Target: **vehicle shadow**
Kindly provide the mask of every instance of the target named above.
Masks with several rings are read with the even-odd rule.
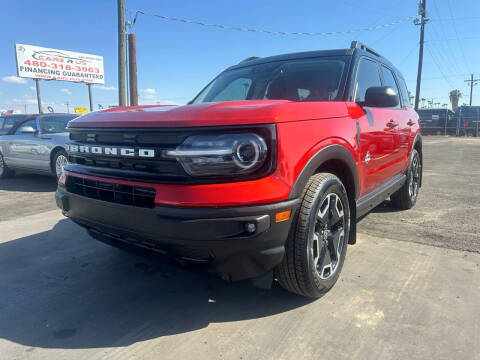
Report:
[[[33,174],[29,173],[17,173],[14,177],[0,180],[0,190],[12,191],[29,192],[52,192],[56,190],[57,184],[55,179],[53,176]]]
[[[227,283],[211,276],[194,273],[110,247],[90,238],[83,229],[68,220],[61,220],[52,230],[6,242],[0,244],[0,311],[2,318],[0,325],[0,338],[26,346],[48,348],[86,348],[127,346],[136,342],[169,335],[188,332],[207,327],[210,323],[235,321],[258,318],[280,313],[308,304],[312,301],[286,292],[277,285],[270,291],[253,288],[249,283]]]
[[[391,200],[386,200],[384,201],[373,209],[370,211],[373,213],[391,213],[405,211],[396,207],[392,204]]]

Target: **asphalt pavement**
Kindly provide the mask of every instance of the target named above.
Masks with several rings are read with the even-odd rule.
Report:
[[[416,207],[408,211],[395,211],[387,200],[359,222],[358,244],[348,247],[347,259],[338,283],[320,300],[308,300],[288,293],[276,285],[270,291],[253,288],[248,282],[228,283],[207,275],[198,274],[121,251],[98,242],[88,236],[84,230],[62,216],[53,199],[55,179],[32,175],[20,175],[16,178],[0,182],[0,359],[366,359],[480,359],[480,164],[480,139],[425,137],[424,142],[424,181]]]

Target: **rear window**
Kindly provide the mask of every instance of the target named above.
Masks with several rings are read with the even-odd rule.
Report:
[[[313,101],[329,101],[340,100],[343,95],[343,87],[347,57],[301,59],[278,61],[263,64],[253,65],[225,71],[214,80],[194,99],[192,103],[251,100],[268,100]]]
[[[75,118],[75,115],[62,115],[60,116],[45,116],[40,119],[40,125],[43,133],[60,133],[65,132],[66,127],[69,121]]]

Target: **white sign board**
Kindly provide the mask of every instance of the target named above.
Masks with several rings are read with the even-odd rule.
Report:
[[[103,57],[101,56],[47,48],[22,44],[15,44],[15,48],[17,69],[17,76],[22,77],[40,79],[56,80],[100,84],[104,84],[104,78]]]

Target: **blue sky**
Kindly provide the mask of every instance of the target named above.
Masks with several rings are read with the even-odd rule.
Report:
[[[137,36],[138,83],[141,103],[184,103],[191,99],[208,81],[223,69],[249,56],[265,56],[298,51],[348,47],[352,40],[360,40],[371,46],[394,63],[404,74],[410,90],[414,94],[418,55],[419,28],[410,21],[375,30],[341,35],[321,36],[285,36],[225,30],[163,20],[153,17],[140,15],[133,29]],[[104,56],[105,86],[93,88],[94,104],[110,105],[117,103],[117,21],[115,0],[104,0],[73,2],[48,0],[39,5],[38,1],[10,1],[0,14],[0,21],[3,30],[0,39],[0,109],[13,108],[33,112],[37,110],[33,79],[19,80],[15,78],[14,42],[96,54]],[[294,32],[342,31],[380,25],[417,15],[417,4],[416,0],[345,0],[329,1],[307,0],[286,1],[282,0],[252,0],[238,1],[216,0],[137,1],[126,0],[126,8],[170,16],[226,25]],[[462,102],[468,102],[469,89],[464,81],[472,72],[480,78],[480,1],[464,0],[429,0],[427,11],[431,19],[426,28],[426,44],[421,97],[448,104],[448,92],[457,87],[464,95]],[[57,81],[41,81],[42,98],[45,104],[53,106],[56,111],[66,111],[66,101],[72,106],[88,106],[87,85]],[[474,105],[480,105],[480,85],[474,88]]]

